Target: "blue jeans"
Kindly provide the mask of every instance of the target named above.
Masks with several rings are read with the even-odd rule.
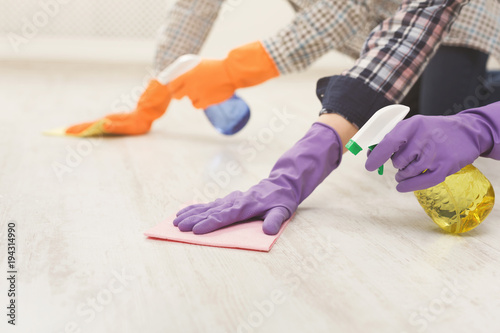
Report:
[[[500,72],[487,72],[486,67],[488,54],[470,48],[447,46],[441,46],[431,60],[419,79],[401,103],[411,107],[410,116],[415,114],[434,115],[445,115],[454,114],[463,110],[486,105],[500,100]]]

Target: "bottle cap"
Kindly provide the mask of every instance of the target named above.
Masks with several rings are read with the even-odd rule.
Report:
[[[361,151],[363,150],[362,147],[359,146],[358,143],[357,143],[351,139],[346,145],[345,147],[352,153],[355,155],[356,155]]]

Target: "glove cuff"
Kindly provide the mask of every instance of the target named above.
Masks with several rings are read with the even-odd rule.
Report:
[[[236,88],[242,88],[256,85],[275,77],[279,76],[279,71],[276,65],[260,41],[256,41],[237,48],[233,49],[223,61],[224,66],[228,75]]]
[[[331,127],[322,123],[316,122],[311,127],[304,137],[300,140],[279,159],[273,168],[268,179],[264,180],[273,184],[283,192],[282,197],[286,197],[290,200],[286,206],[292,213],[298,205],[309,196],[320,183],[335,169],[339,166],[342,158],[342,145],[341,140],[337,132]]]
[[[332,127],[324,123],[320,122],[314,122],[311,128],[324,127],[319,131],[326,133],[332,133],[325,136],[328,141],[327,144],[330,148],[329,151],[333,154],[329,157],[330,159],[330,168],[331,168],[330,172],[337,168],[340,164],[342,160],[343,154],[343,150],[342,141],[339,135],[336,130]]]
[[[500,102],[496,102],[480,108],[466,110],[459,113],[456,115],[462,120],[464,125],[468,127],[472,139],[476,142],[481,157],[489,157],[495,159],[500,160]]]

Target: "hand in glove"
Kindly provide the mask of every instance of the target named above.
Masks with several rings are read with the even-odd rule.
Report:
[[[274,62],[260,42],[254,42],[232,50],[224,60],[212,60],[206,59],[191,70],[170,82],[169,87],[174,98],[180,99],[187,95],[191,99],[193,106],[200,109],[204,109],[212,105],[220,103],[230,98],[234,93],[236,89],[256,85],[279,75],[279,72]]]
[[[445,116],[414,116],[399,123],[374,149],[370,154],[366,162],[366,169],[370,171],[375,170],[391,158],[395,168],[399,169],[396,175],[397,191],[404,192],[422,190],[436,185],[444,181],[446,177],[457,172],[465,166],[472,163],[480,156],[500,159],[500,101],[480,108],[463,111],[455,115]]]
[[[322,123],[314,123],[304,137],[300,140],[279,159],[273,168],[268,178],[264,179],[245,192],[236,191],[211,203],[192,205],[179,211],[173,223],[182,231],[192,231],[197,234],[204,234],[224,227],[234,223],[254,218],[264,219],[263,230],[266,234],[277,234],[283,222],[290,218],[302,201],[309,196],[312,192],[341,162],[343,148],[340,137],[332,127]]]
[[[147,88],[141,96],[134,111],[129,113],[116,114],[112,114],[93,122],[89,122],[76,125],[70,127],[65,130],[66,135],[78,136],[85,137],[105,134],[126,135],[133,135],[144,134],[148,132],[154,120],[162,116],[165,112],[171,99],[170,91],[167,86],[162,84],[153,79],[149,84]]]

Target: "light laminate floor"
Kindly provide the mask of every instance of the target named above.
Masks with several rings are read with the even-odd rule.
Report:
[[[345,156],[342,165],[299,208],[297,215],[270,253],[263,253],[187,245],[146,239],[142,233],[203,192],[209,198],[249,187],[266,176],[275,160],[310,128],[320,106],[314,95],[315,79],[326,74],[320,67],[240,92],[253,109],[251,123],[240,134],[229,138],[215,133],[200,111],[194,110],[187,101],[173,102],[166,116],[156,122],[150,135],[90,140],[41,136],[42,130],[100,117],[116,106],[124,105],[127,95],[134,94],[146,71],[142,67],[97,65],[5,63],[0,66],[0,249],[0,265],[6,275],[6,234],[8,221],[16,221],[18,250],[18,326],[7,326],[5,312],[7,281],[1,278],[2,310],[1,332],[442,332],[500,332],[500,211],[497,206],[483,225],[462,237],[445,234],[428,219],[412,194],[397,194],[391,166],[383,177],[364,171],[364,156]],[[244,168],[241,176],[231,178],[229,184],[214,187],[213,175],[223,171],[229,161],[236,161]],[[499,162],[483,160],[475,164],[500,188]],[[277,116],[283,125],[279,131],[266,131]],[[67,165],[66,173],[54,172],[54,165]]]

